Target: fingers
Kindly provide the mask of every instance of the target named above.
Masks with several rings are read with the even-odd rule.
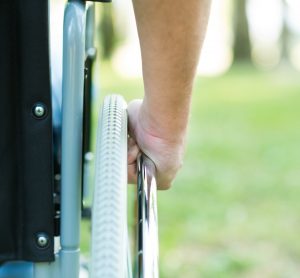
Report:
[[[171,188],[172,184],[171,182],[163,182],[159,181],[159,180],[158,178],[157,185],[157,189],[160,190],[167,190]]]
[[[136,184],[137,182],[137,165],[136,163],[138,155],[140,152],[140,150],[136,142],[133,138],[129,137],[128,140],[128,153],[127,157],[128,173],[128,183],[132,184]]]
[[[137,159],[139,152],[140,154],[140,149],[137,144],[135,140],[135,131],[137,124],[137,119],[138,121],[137,114],[139,113],[139,109],[142,102],[142,100],[134,100],[129,103],[127,107],[128,115],[128,132],[130,137],[128,137],[128,183],[133,184],[137,184]]]
[[[128,184],[137,184],[137,164],[135,163],[133,164],[128,165]]]
[[[128,115],[129,127],[128,131],[130,136],[134,138],[135,138],[135,131],[137,124],[138,118],[137,116],[139,112],[140,107],[142,103],[142,101],[141,99],[137,99],[130,102],[127,107]]]
[[[172,181],[175,177],[173,176],[172,178],[165,175],[166,174],[161,173],[157,172],[159,173],[156,173],[156,177],[157,189],[160,190],[168,190],[172,185]]]
[[[127,154],[128,165],[135,163],[138,155],[140,151],[140,150],[136,142],[133,138],[129,137],[128,140],[128,156]]]
[[[166,190],[172,187],[172,182],[173,182],[178,172],[182,166],[182,155],[180,151],[176,156],[176,154],[175,150],[174,152],[173,150],[172,155],[168,156],[166,153],[164,157],[163,163],[157,163],[157,169],[156,176],[157,188],[160,190]]]

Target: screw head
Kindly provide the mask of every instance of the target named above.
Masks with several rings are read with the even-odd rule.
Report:
[[[44,105],[39,103],[40,104],[36,104],[33,109],[33,114],[38,118],[43,118],[41,117],[45,116],[46,112],[45,106]]]
[[[40,233],[39,235],[38,233],[36,240],[37,244],[40,248],[44,248],[48,245],[49,241],[49,240],[48,236],[44,233]]]

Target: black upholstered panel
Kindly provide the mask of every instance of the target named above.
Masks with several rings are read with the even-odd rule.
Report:
[[[52,153],[52,131],[48,44],[48,0],[11,0],[0,2],[0,136],[0,262],[19,259],[34,261],[53,261],[53,218]],[[43,103],[47,109],[47,115],[40,119],[33,116],[32,109],[36,103]],[[45,248],[39,248],[36,242],[37,233],[44,233],[49,236],[50,242]]]

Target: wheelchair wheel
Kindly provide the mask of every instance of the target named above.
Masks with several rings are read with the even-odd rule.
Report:
[[[127,121],[126,104],[121,96],[112,95],[105,98],[98,127],[97,138],[94,196],[92,214],[91,278],[95,278],[115,278],[128,277],[128,246],[127,223]]]

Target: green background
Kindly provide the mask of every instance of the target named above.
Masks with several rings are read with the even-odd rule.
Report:
[[[300,131],[299,127],[300,111],[300,81],[299,74],[291,70],[259,71],[250,66],[234,66],[226,75],[211,78],[197,77],[195,83],[186,154],[183,167],[170,190],[158,193],[159,228],[160,244],[160,277],[299,277],[300,273],[300,215],[299,211],[300,207]],[[102,96],[109,93],[120,93],[128,100],[142,96],[143,88],[141,79],[123,79],[112,71],[109,66],[105,65],[101,69]],[[82,235],[82,251],[87,254],[89,243],[89,222],[83,222]],[[100,107],[101,99],[96,106]]]

